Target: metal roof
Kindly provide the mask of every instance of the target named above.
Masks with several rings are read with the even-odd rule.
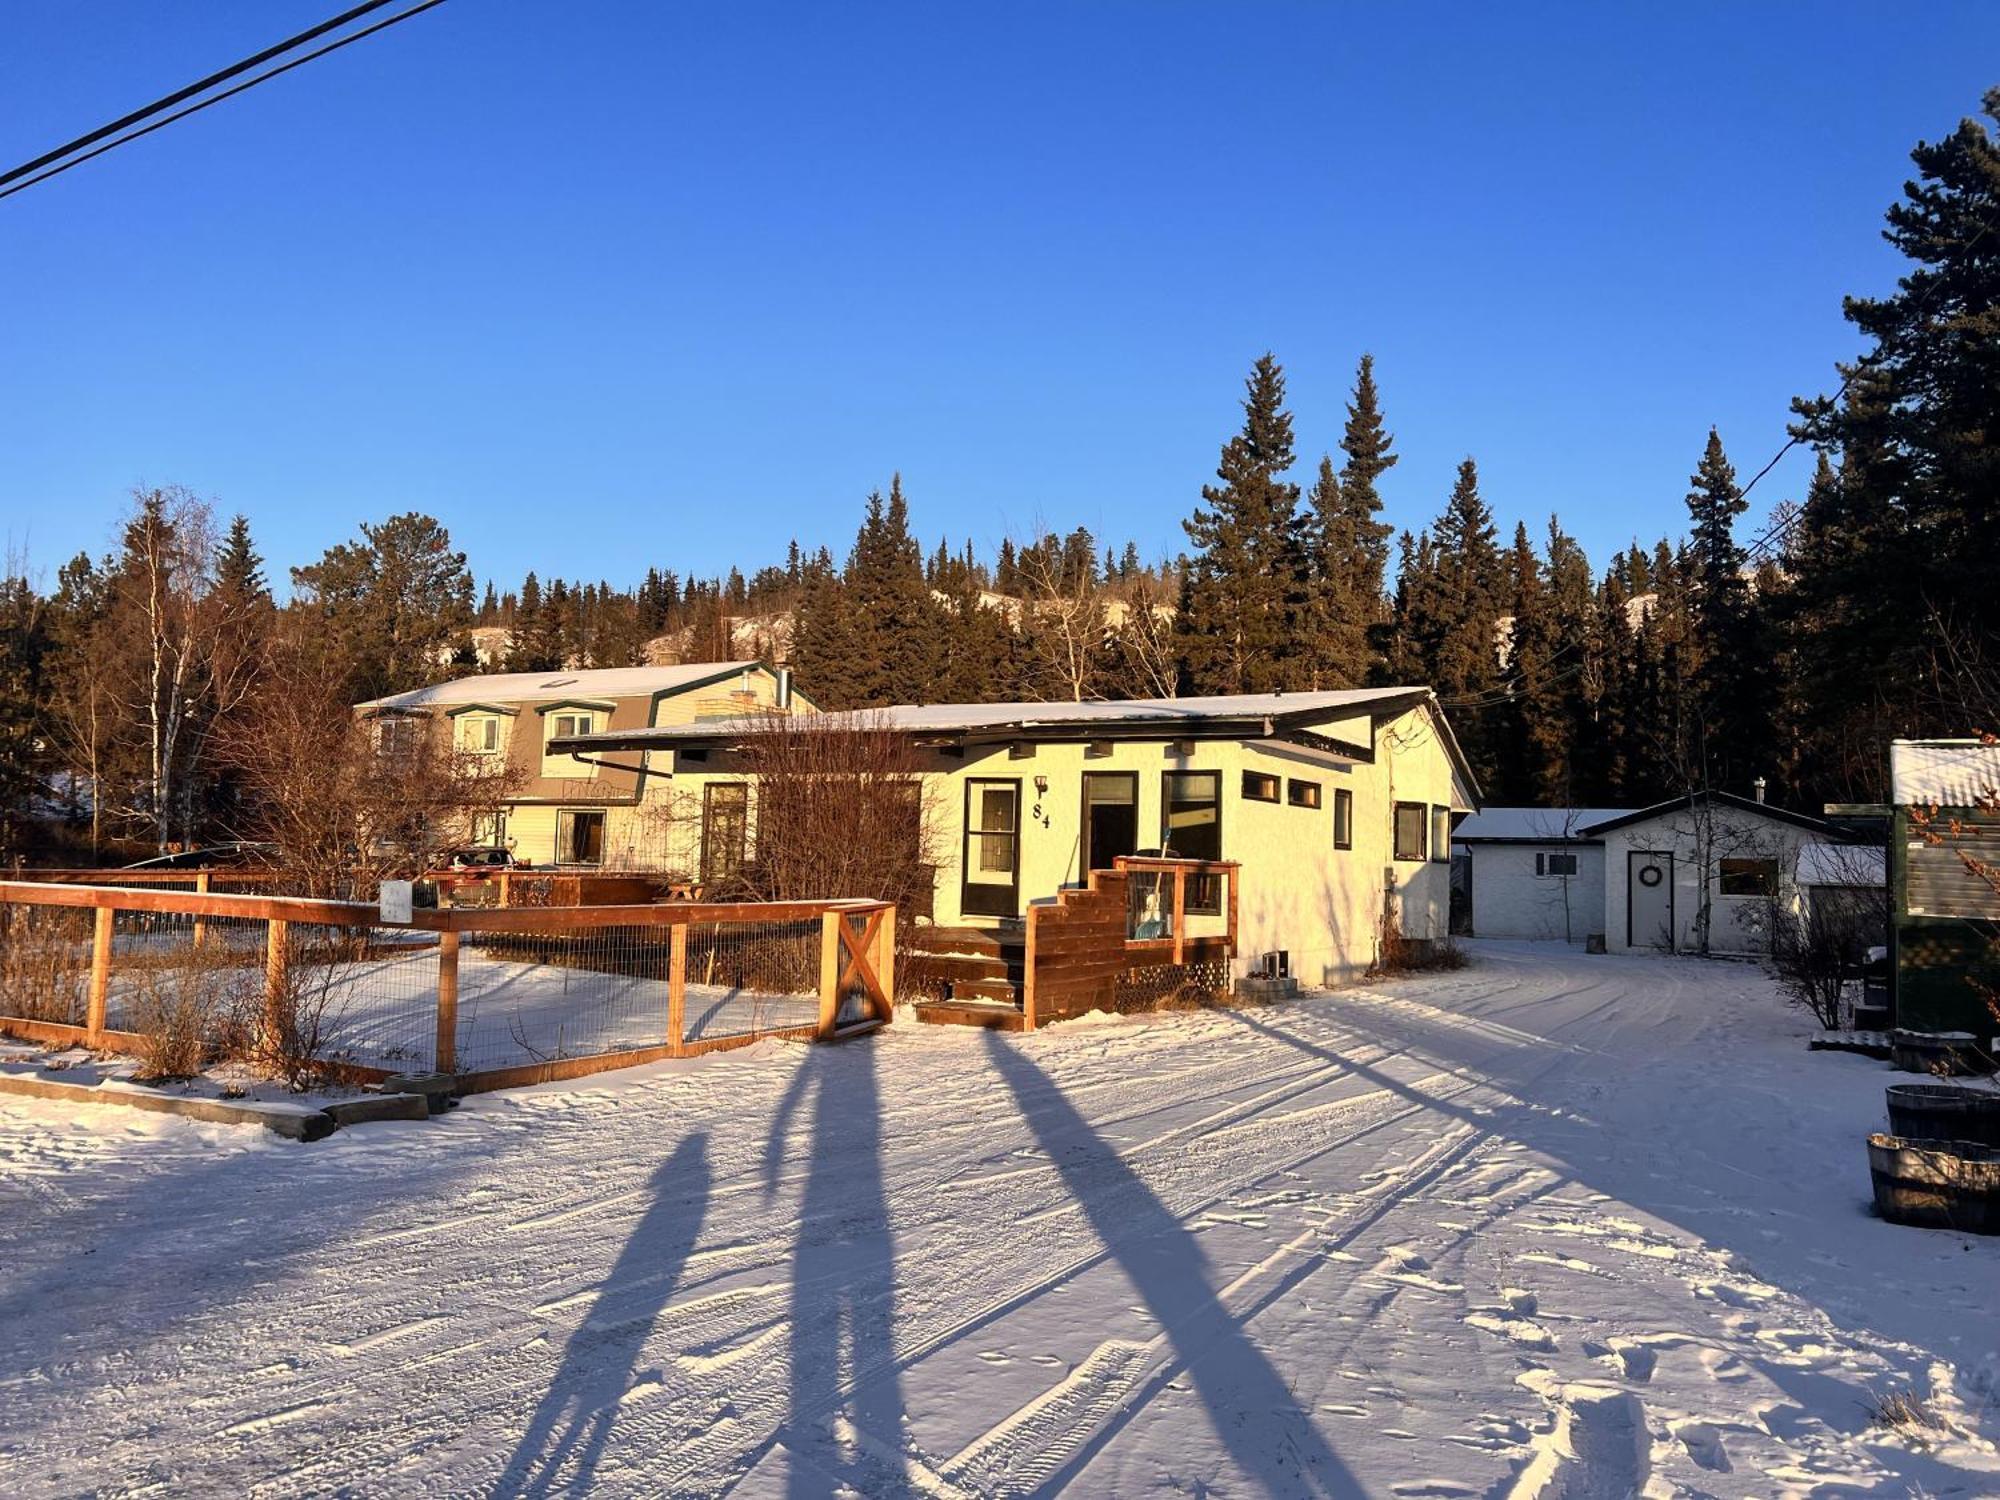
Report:
[[[1886,888],[1886,850],[1880,846],[1831,844],[1818,841],[1808,841],[1800,844],[1796,869],[1796,882],[1800,885],[1852,887],[1874,889]]]
[[[1629,808],[1495,807],[1488,806],[1467,818],[1453,830],[1453,842],[1596,842],[1583,832],[1588,825],[1622,816]]]
[[[1261,738],[1282,733],[1308,731],[1313,724],[1351,714],[1384,717],[1437,701],[1429,687],[1402,686],[1305,692],[1079,702],[1012,702],[973,704],[909,704],[815,715],[810,720],[815,727],[874,729],[974,743],[1015,739],[1084,740],[1095,738]],[[553,739],[547,748],[564,753],[721,745],[770,733],[769,716],[751,715],[672,725],[614,730]],[[1476,802],[1477,782],[1441,711],[1436,715],[1447,754]]]
[[[1830,826],[1822,819],[1720,790],[1709,790],[1677,797],[1589,824],[1579,831],[1588,837],[1597,837],[1608,831],[1668,816],[1692,808],[1697,801],[1713,802],[1727,807],[1816,832],[1827,832]]]
[[[649,697],[658,693],[673,693],[732,677],[748,669],[763,669],[755,660],[682,664],[676,666],[587,669],[533,673],[502,673],[473,675],[356,705],[363,710],[402,710],[473,703],[496,703]]]
[[[1976,807],[2000,801],[2000,744],[1974,739],[1892,740],[1890,748],[1891,797],[1898,806]]]

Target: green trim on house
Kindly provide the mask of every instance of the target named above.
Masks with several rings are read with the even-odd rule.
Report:
[[[446,710],[444,716],[448,718],[455,718],[463,715],[476,713],[491,714],[513,717],[519,715],[520,709],[496,703],[470,703],[451,707]]]

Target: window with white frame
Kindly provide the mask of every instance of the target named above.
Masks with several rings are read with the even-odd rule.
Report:
[[[587,779],[596,777],[597,769],[594,764],[566,754],[552,753],[547,749],[549,743],[559,738],[592,733],[598,728],[600,715],[590,709],[558,709],[544,715],[544,747],[542,773],[545,777],[559,777],[569,779]]]
[[[472,754],[489,755],[498,753],[501,747],[501,729],[499,716],[491,714],[462,715],[458,722],[458,744],[461,751]]]
[[[1536,856],[1536,874],[1542,876],[1575,876],[1578,872],[1578,856],[1572,852],[1538,852]]]

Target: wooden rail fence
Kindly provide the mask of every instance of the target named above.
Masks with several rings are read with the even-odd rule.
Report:
[[[394,940],[400,952],[427,951],[433,945],[410,934],[435,935],[433,1071],[457,1074],[462,1092],[546,1081],[741,1045],[769,1036],[831,1041],[888,1024],[893,1015],[895,907],[867,900],[718,903],[683,901],[574,906],[418,908],[407,923],[386,923],[374,904],[297,897],[96,885],[42,878],[0,881],[0,912],[72,909],[93,912],[89,975],[82,1025],[0,1013],[0,1031],[37,1041],[130,1051],[145,1040],[138,1034],[107,1026],[108,1004],[118,960],[113,935],[120,914],[187,920],[192,951],[210,945],[217,922],[262,923],[265,1004],[280,1004],[295,927],[324,927]],[[460,1073],[458,1051],[462,944],[466,938],[565,938],[616,931],[667,937],[666,1003],[657,1043],[620,1045],[586,1055],[540,1059],[517,1066]],[[756,1028],[745,1034],[690,1038],[686,1029],[690,928],[703,927],[712,943],[733,932],[747,936],[772,924],[818,924],[817,1016],[811,1023]],[[401,1069],[343,1064],[340,1072],[379,1079]],[[849,999],[861,1014],[842,1018]],[[181,872],[182,881],[208,872]]]

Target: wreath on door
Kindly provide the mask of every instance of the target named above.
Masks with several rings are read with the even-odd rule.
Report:
[[[1641,884],[1647,887],[1655,887],[1661,884],[1664,877],[1662,869],[1656,865],[1649,865],[1641,868],[1638,877]]]

